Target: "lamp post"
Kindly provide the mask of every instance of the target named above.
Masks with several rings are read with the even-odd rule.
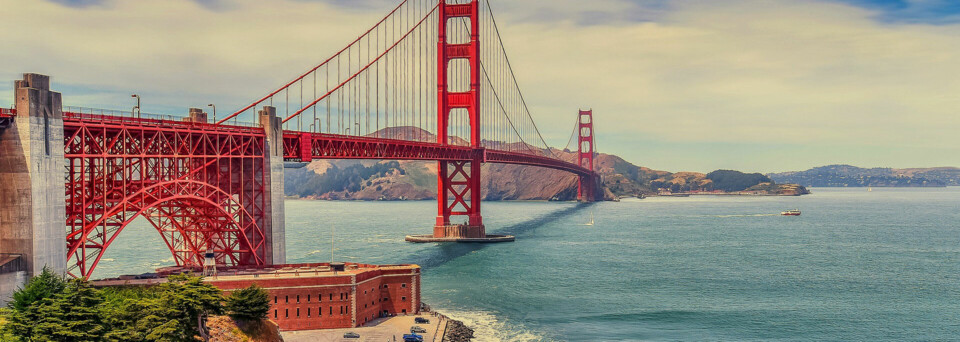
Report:
[[[215,123],[217,122],[216,117],[216,107],[213,103],[207,105],[210,107],[212,107],[213,117],[213,118],[212,122]]]
[[[130,96],[137,99],[137,103],[135,107],[133,107],[131,114],[133,117],[135,114],[137,118],[140,118],[140,96],[136,94],[134,94]]]

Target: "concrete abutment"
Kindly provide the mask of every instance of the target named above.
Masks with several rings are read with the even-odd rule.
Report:
[[[57,274],[66,274],[66,233],[64,173],[65,169],[62,107],[61,94],[50,90],[50,80],[48,76],[27,73],[23,79],[15,82],[15,96],[16,116],[8,127],[0,129],[0,253],[11,257],[18,256],[20,261],[11,260],[6,263],[19,263],[19,267],[0,267],[6,274],[22,272],[20,276],[0,275],[0,304],[4,304],[10,296],[26,279],[40,273],[45,266]]]

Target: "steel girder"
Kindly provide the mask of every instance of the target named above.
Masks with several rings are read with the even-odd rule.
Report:
[[[264,164],[265,133],[262,128],[219,125],[155,119],[138,119],[64,112],[66,174],[67,247],[71,275],[89,277],[114,239],[134,218],[143,217],[160,233],[178,265],[199,266],[207,249],[213,249],[219,263],[227,265],[263,265],[266,247],[263,230],[267,197],[264,183],[269,171]],[[452,215],[471,215],[471,224],[482,224],[477,201],[471,199],[470,183],[479,183],[479,164],[485,162],[527,165],[563,170],[596,180],[596,173],[580,165],[540,155],[444,144],[401,140],[286,131],[283,137],[284,156],[286,160],[307,162],[313,159],[373,159],[443,161],[445,165],[444,193],[453,195],[453,201],[442,201],[438,219]]]
[[[199,266],[207,249],[213,251],[218,263],[226,265],[263,265],[266,245],[262,225],[264,221],[266,201],[264,181],[270,171],[264,167],[264,133],[262,129],[201,124],[196,123],[83,115],[74,113],[64,113],[64,129],[66,169],[66,201],[68,264],[70,275],[87,278],[91,275],[107,249],[121,231],[137,217],[144,217],[162,236],[178,265]]]

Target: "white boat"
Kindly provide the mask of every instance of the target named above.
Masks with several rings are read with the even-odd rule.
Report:
[[[591,213],[591,218],[590,222],[589,222],[584,225],[589,226],[593,226],[594,224],[594,216],[592,211]]]
[[[794,209],[790,210],[782,211],[780,214],[784,216],[799,216],[801,215],[801,211],[798,209]]]

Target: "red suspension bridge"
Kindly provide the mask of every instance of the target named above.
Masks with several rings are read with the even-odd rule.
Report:
[[[581,111],[576,120],[577,154],[574,160],[562,159],[544,140],[532,118],[507,55],[489,3],[477,0],[405,0],[350,44],[295,79],[233,113],[213,123],[197,108],[187,118],[60,106],[60,94],[50,91],[48,77],[29,73],[16,84],[16,110],[0,110],[0,141],[7,174],[28,184],[26,193],[11,183],[0,186],[0,194],[27,193],[31,196],[4,199],[4,206],[27,208],[27,215],[0,223],[0,228],[27,223],[34,233],[33,241],[0,238],[0,250],[27,250],[28,262],[35,270],[59,258],[67,261],[66,271],[77,277],[89,277],[112,242],[132,220],[143,217],[160,232],[178,265],[202,265],[204,253],[213,252],[218,263],[228,265],[284,264],[283,163],[330,159],[428,160],[438,162],[438,210],[431,238],[459,241],[486,238],[481,212],[481,163],[519,164],[563,170],[579,175],[578,200],[593,201],[599,198],[599,178],[593,169],[594,143],[592,111]],[[37,248],[37,231],[63,237],[62,222],[66,222],[66,252]],[[8,154],[19,147],[19,155]]]

